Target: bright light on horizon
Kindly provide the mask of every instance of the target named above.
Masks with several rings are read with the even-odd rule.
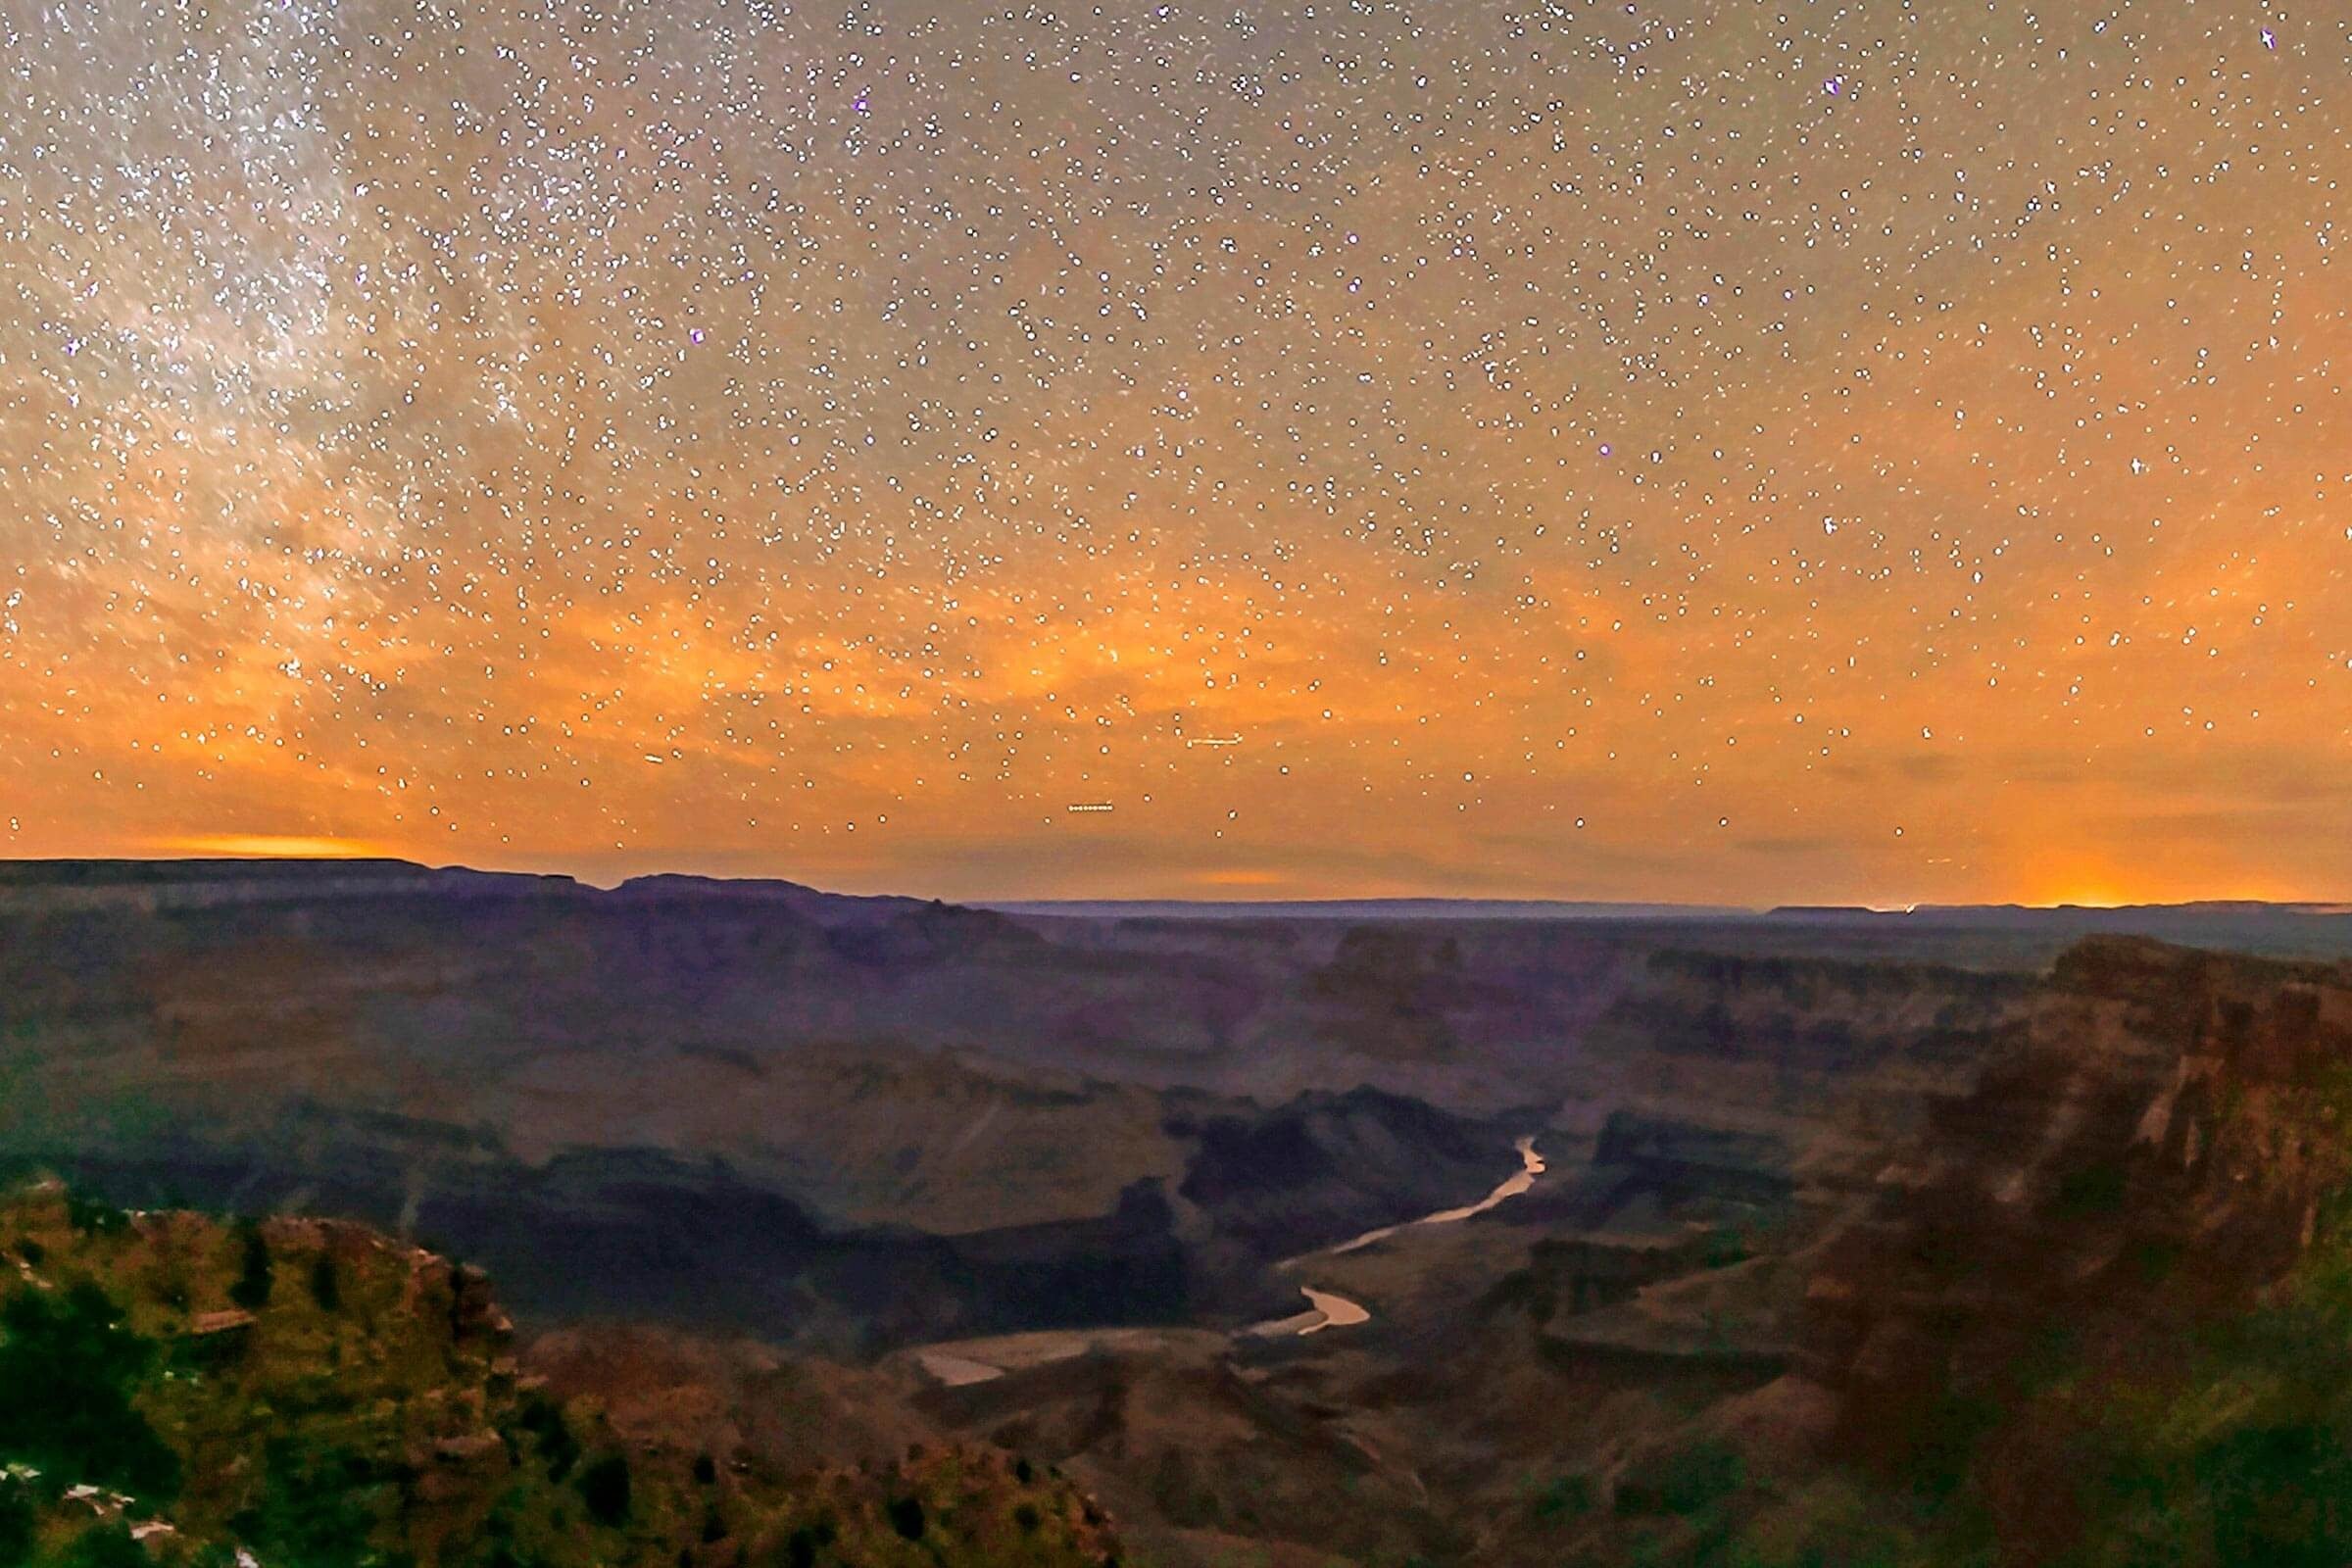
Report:
[[[177,836],[153,842],[152,848],[168,855],[259,858],[317,858],[325,859],[390,858],[394,853],[384,845],[368,841],[328,836],[246,834]]]

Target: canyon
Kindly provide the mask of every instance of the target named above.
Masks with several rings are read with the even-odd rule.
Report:
[[[2352,917],[2328,908],[2224,905],[2123,911],[979,907],[829,895],[793,885],[656,877],[617,888],[388,863],[53,862],[0,867],[0,1163],[129,1206],[363,1221],[490,1269],[527,1345],[620,1367],[777,1357],[847,1388],[895,1432],[1039,1455],[1102,1500],[1135,1561],[1430,1562],[1854,1561],[1899,1535],[1911,1561],[1992,1540],[2008,1561],[2059,1561],[2116,1510],[2091,1496],[2037,1524],[2016,1483],[2080,1422],[2049,1374],[2121,1385],[2164,1347],[2261,1309],[2331,1244],[2352,1042]]]

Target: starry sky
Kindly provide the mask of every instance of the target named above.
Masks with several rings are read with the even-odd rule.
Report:
[[[2352,893],[2352,16],[2341,5],[2074,0],[1308,0],[1042,5],[1010,0],[0,1],[0,855],[368,853],[612,878],[665,868],[956,897],[1532,896],[1723,902],[2338,898]]]

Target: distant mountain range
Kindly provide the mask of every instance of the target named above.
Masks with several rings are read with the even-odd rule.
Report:
[[[2024,922],[2049,917],[2086,918],[2119,926],[2151,920],[2223,918],[2270,914],[2317,916],[2352,916],[2352,903],[2234,901],[2204,901],[2133,906],[1916,905],[1888,909],[1865,906],[1781,906],[1763,909],[1733,906],[1646,903],[1398,897],[1367,899],[1241,901],[1100,900],[970,901],[972,906],[1007,913],[1090,918],[1530,919],[1806,921]]]
[[[1756,911],[1737,907],[1664,904],[1431,898],[1385,898],[1346,900],[1221,901],[1113,900],[975,901],[974,906],[1007,913],[1093,918],[1177,918],[1211,919],[1289,918],[1337,919],[1740,919],[1756,917]]]
[[[2213,919],[2271,915],[2352,917],[2352,902],[2218,900],[2118,906],[1917,904],[1892,908],[1859,905],[1786,905],[1769,907],[1662,902],[1431,897],[1380,897],[1349,899],[1222,900],[1110,899],[963,900],[962,906],[1004,913],[1092,918],[1537,919],[1808,921],[1903,920],[1918,922],[2026,923],[2049,918],[2085,919],[2116,925],[2151,920]],[[236,889],[250,896],[334,892],[455,892],[675,898],[724,897],[794,904],[830,903],[898,909],[943,902],[913,896],[840,894],[778,878],[728,878],[677,873],[645,874],[607,890],[564,874],[477,870],[382,858],[301,859],[190,858],[0,859],[0,899],[12,891],[79,891],[98,895],[182,888]]]

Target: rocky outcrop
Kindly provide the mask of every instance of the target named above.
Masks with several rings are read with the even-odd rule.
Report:
[[[1504,1130],[1402,1097],[1362,1088],[1343,1095],[1308,1095],[1256,1116],[1222,1115],[1180,1127],[1199,1144],[1178,1190],[1182,1197],[1205,1212],[1216,1232],[1266,1259],[1295,1254],[1449,1205],[1473,1201],[1517,1167],[1519,1158]]]
[[[1590,1313],[1635,1299],[1646,1286],[1740,1261],[1745,1254],[1736,1238],[1713,1232],[1698,1232],[1676,1240],[1621,1243],[1587,1237],[1544,1238],[1532,1246],[1527,1266],[1507,1277],[1488,1297],[1487,1307],[1522,1306],[1540,1325]]]
[[[1771,1133],[1720,1127],[1620,1110],[1609,1117],[1597,1138],[1592,1162],[1599,1171],[1624,1171],[1628,1178],[1682,1196],[1707,1196],[1759,1204],[1779,1203],[1789,1197],[1793,1185],[1789,1174],[1791,1154],[1784,1139]]]
[[[1642,975],[1597,1026],[1603,1038],[1641,1040],[1663,1052],[1740,1061],[1767,1060],[1779,1068],[1830,1073],[1852,1072],[1900,1055],[1931,1063],[1972,1060],[1985,1037],[2008,1022],[2032,986],[2024,975],[1979,972],[1940,964],[1745,955],[1670,949],[1651,956]]]
[[[1973,1091],[1936,1106],[1920,1147],[1886,1166],[1868,1216],[1830,1242],[1807,1291],[1802,1373],[1838,1396],[1834,1453],[1914,1483],[1949,1485],[1968,1475],[2004,1533],[2006,1560],[2036,1561],[2058,1549],[2065,1526],[2026,1481],[2051,1438],[2033,1395],[2060,1373],[2087,1386],[2182,1355],[2207,1328],[2251,1311],[2297,1262],[2352,1169],[2352,966],[2290,964],[2101,937],[2067,952]]]

